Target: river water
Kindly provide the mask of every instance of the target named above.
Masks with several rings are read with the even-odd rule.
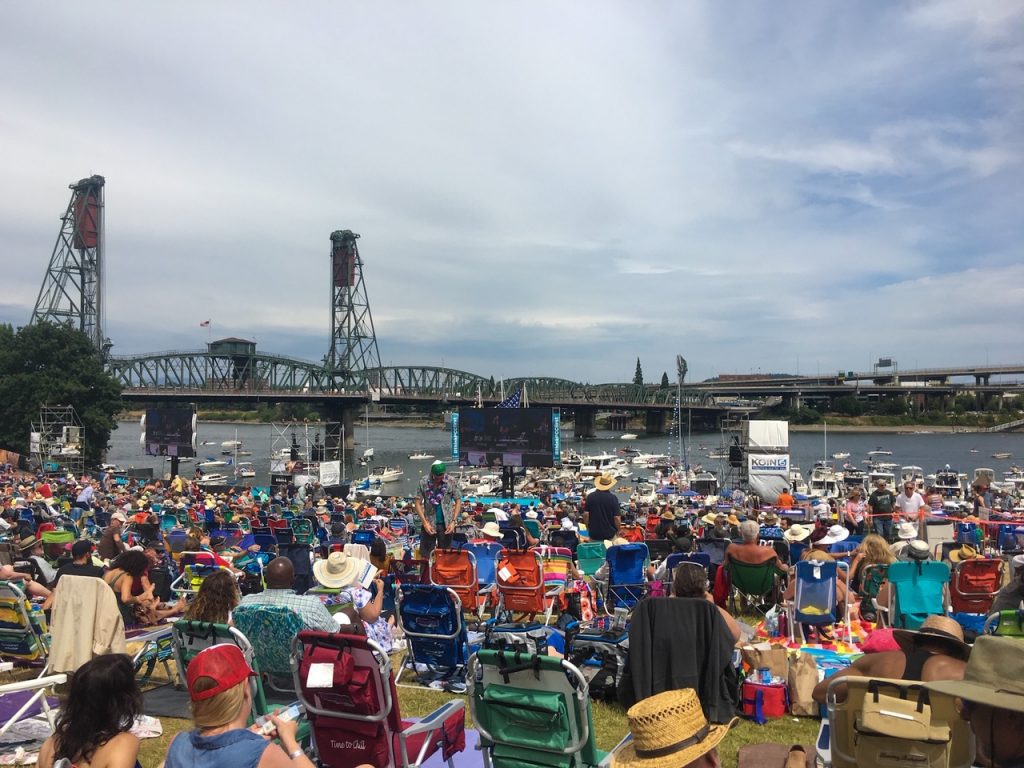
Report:
[[[894,453],[879,460],[905,465],[918,465],[929,475],[946,464],[972,477],[975,467],[994,468],[998,479],[1011,465],[1024,463],[1024,433],[854,433],[830,432],[827,437],[819,432],[790,432],[791,460],[807,477],[815,461],[839,451],[850,452],[850,458],[835,462],[839,466],[845,461],[864,467],[866,452],[880,447]],[[430,460],[411,461],[407,455],[420,450],[445,461],[450,458],[451,434],[440,427],[371,426],[368,430],[358,427],[355,455],[346,455],[347,476],[354,479],[365,477],[367,471],[354,460],[368,446],[374,447],[374,465],[402,466],[406,474],[400,481],[387,484],[385,491],[392,495],[412,494],[421,476],[429,469]],[[221,442],[238,438],[252,455],[238,459],[252,462],[258,476],[248,482],[258,485],[268,484],[271,451],[287,446],[270,424],[199,423],[198,442],[212,441],[212,445],[199,445],[200,462],[207,457],[221,459]],[[668,436],[642,436],[627,443],[619,439],[620,431],[598,431],[597,439],[574,442],[571,431],[565,430],[562,437],[563,450],[572,448],[583,454],[613,452],[625,444],[645,453],[679,453],[678,441]],[[169,462],[145,455],[139,442],[140,428],[137,421],[122,421],[113,433],[107,461],[122,467],[146,467],[154,469],[155,477],[169,470]],[[720,433],[692,433],[685,449],[691,465],[700,464],[726,478],[726,463],[708,458],[705,450],[723,445]],[[182,463],[180,473],[191,477],[195,463]],[[307,439],[301,427],[295,431],[299,445],[305,445]],[[992,453],[1011,452],[1010,459],[994,459]],[[308,439],[312,443],[315,430],[310,428]],[[231,469],[212,470],[228,475]]]

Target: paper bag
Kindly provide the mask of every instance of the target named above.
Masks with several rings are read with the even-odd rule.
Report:
[[[770,669],[773,676],[786,679],[788,671],[787,656],[786,648],[778,646],[772,646],[766,642],[761,644],[743,646],[741,650],[743,663],[755,671],[761,668],[766,667]]]
[[[818,670],[815,658],[810,654],[801,652],[790,660],[788,672],[788,683],[791,706],[791,714],[798,716],[817,716],[819,712],[819,706],[813,699],[813,691],[818,681]]]

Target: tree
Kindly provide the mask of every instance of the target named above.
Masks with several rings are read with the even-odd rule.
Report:
[[[670,384],[668,377],[667,372],[663,372],[660,385],[663,390],[669,388]]]
[[[638,356],[636,363],[636,367],[633,379],[633,383],[638,386],[644,386],[644,379],[641,364]]]
[[[833,408],[836,413],[848,416],[860,416],[864,410],[863,404],[853,395],[846,395],[836,399]]]
[[[98,464],[103,460],[112,430],[116,427],[115,415],[123,408],[121,388],[115,379],[105,372],[99,355],[86,335],[79,331],[47,323],[40,323],[15,330],[9,325],[0,324],[0,410],[0,446],[25,454],[29,453],[29,436],[32,422],[38,419],[41,405],[69,405],[73,407],[84,428],[85,449],[84,458],[88,464]]]

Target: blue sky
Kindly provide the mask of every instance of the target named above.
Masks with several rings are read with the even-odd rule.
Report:
[[[119,354],[199,347],[207,340],[199,322],[212,318],[215,334],[253,337],[264,350],[318,360],[327,348],[329,233],[342,227],[357,231],[383,363],[443,365],[497,377],[544,375],[594,382],[630,380],[637,356],[652,381],[684,354],[695,379],[728,372],[864,369],[878,356],[896,357],[901,367],[1024,361],[1024,1],[940,0],[905,3],[448,2],[395,4],[313,3],[10,4],[0,34],[0,141],[6,183],[0,189],[0,249],[6,289],[0,300],[0,321],[23,325],[29,318],[68,195],[67,184],[95,172],[107,177],[107,332]]]

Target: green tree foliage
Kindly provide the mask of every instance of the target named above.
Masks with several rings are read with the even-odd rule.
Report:
[[[642,369],[639,357],[638,357],[636,362],[636,366],[634,375],[633,379],[633,383],[638,386],[644,386],[644,381]]]
[[[879,402],[877,412],[881,415],[895,416],[907,414],[910,405],[905,397],[888,397]]]
[[[669,388],[670,384],[667,372],[663,372],[661,379],[661,389],[665,389]]]
[[[834,404],[833,408],[836,413],[848,416],[859,416],[863,414],[864,410],[863,404],[853,395],[847,395],[837,399]]]
[[[116,426],[115,416],[123,407],[120,385],[105,372],[98,354],[86,336],[78,331],[47,323],[40,323],[15,330],[9,325],[0,325],[0,427],[0,447],[28,454],[31,424],[38,419],[41,406],[71,405],[84,426],[86,463],[97,464],[103,460],[112,431]]]

